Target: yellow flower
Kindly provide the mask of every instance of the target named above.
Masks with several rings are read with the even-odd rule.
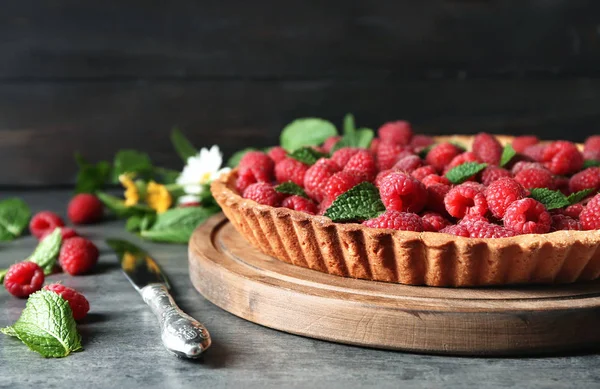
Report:
[[[119,176],[119,180],[125,189],[124,195],[125,199],[125,206],[129,207],[135,205],[139,202],[140,195],[137,187],[131,176],[126,174],[122,174]]]
[[[153,181],[150,181],[147,186],[147,192],[146,201],[148,205],[158,213],[162,213],[168,210],[172,203],[172,199],[171,195],[165,186],[157,183]]]

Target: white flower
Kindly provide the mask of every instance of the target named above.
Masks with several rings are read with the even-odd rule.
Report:
[[[202,148],[199,153],[195,156],[188,158],[187,162],[176,182],[179,185],[181,185],[186,195],[179,197],[179,203],[184,203],[199,202],[201,193],[205,190],[205,185],[216,179],[222,174],[229,172],[231,168],[221,168],[223,161],[222,154],[216,144],[209,149]]]

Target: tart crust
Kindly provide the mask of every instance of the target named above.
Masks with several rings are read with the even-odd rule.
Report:
[[[285,208],[266,206],[241,197],[235,189],[236,169],[212,183],[211,188],[214,197],[230,221],[241,235],[260,251],[287,263],[339,276],[406,284],[445,287],[467,287],[516,284],[567,283],[597,279],[600,275],[600,231],[561,231],[545,234],[530,234],[498,239],[465,238],[436,232],[418,232],[371,228],[355,223],[335,223],[325,216],[315,216]],[[472,138],[467,136],[453,136],[442,138],[456,140],[468,145]],[[503,144],[512,138],[504,136],[499,138]]]

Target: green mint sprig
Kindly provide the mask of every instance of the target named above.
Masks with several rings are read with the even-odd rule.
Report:
[[[37,264],[44,270],[44,274],[47,275],[51,274],[57,261],[62,243],[62,236],[60,228],[56,228],[53,232],[42,239],[28,260]]]
[[[10,198],[0,202],[0,241],[10,241],[15,239],[20,236],[28,224],[31,216],[31,211],[27,204],[23,201],[17,198]]]
[[[118,179],[121,174],[130,173],[134,173],[140,175],[152,175],[154,169],[149,156],[145,153],[134,150],[125,149],[117,152],[118,153],[114,156],[112,178],[114,183],[118,183]]]
[[[286,126],[281,133],[280,138],[280,145],[289,152],[293,152],[295,150],[305,146],[316,146],[321,144],[328,138],[337,135],[336,127],[330,122],[326,120],[317,118],[303,118],[295,120]]]
[[[291,181],[287,181],[278,185],[274,188],[276,192],[293,195],[297,195],[303,197],[308,198],[308,196],[302,187]]]
[[[583,169],[586,169],[590,167],[600,167],[600,160],[585,160],[583,165]]]
[[[449,170],[445,175],[448,180],[454,184],[459,184],[464,182],[468,180],[469,178],[485,169],[488,165],[486,163],[466,162]]]
[[[347,114],[344,119],[343,130],[343,137],[332,147],[331,152],[334,152],[339,149],[345,147],[368,148],[370,145],[375,135],[373,130],[368,128],[356,128],[354,117],[352,114]]]
[[[94,164],[88,162],[78,153],[75,154],[75,159],[79,169],[77,173],[75,191],[77,193],[93,193],[98,190],[101,190],[105,186],[111,175],[112,168],[110,163],[106,161],[101,161]]]
[[[171,130],[170,139],[172,143],[175,150],[185,164],[189,158],[194,156],[199,152],[193,145],[183,134],[179,128],[175,127]]]
[[[503,167],[508,164],[517,153],[514,149],[511,144],[508,144],[504,146],[503,151],[501,156],[500,165],[501,166]]]
[[[572,194],[566,197],[562,192],[552,190],[545,188],[534,188],[529,191],[531,192],[530,197],[540,202],[549,210],[563,208],[577,203],[596,191],[593,189],[586,189]]]
[[[323,215],[328,217],[335,222],[339,222],[362,221],[376,217],[385,212],[385,207],[381,200],[379,192],[376,186],[368,182],[364,182],[355,186],[346,192],[337,197]]]
[[[216,207],[185,207],[183,208],[173,208],[161,214],[157,214],[153,224],[150,220],[145,226],[143,218],[140,224],[140,237],[154,241],[170,243],[187,243],[195,229],[209,217],[220,210]]]
[[[289,157],[297,160],[307,165],[312,165],[317,162],[320,158],[327,157],[327,154],[322,153],[318,151],[311,147],[303,147],[298,149],[297,149],[292,152],[288,154]]]

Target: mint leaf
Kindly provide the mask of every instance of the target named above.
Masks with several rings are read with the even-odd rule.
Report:
[[[293,121],[284,128],[280,136],[280,145],[289,152],[291,152],[303,146],[316,146],[321,144],[328,138],[337,135],[336,127],[330,122],[326,120],[317,118],[304,118]]]
[[[185,164],[190,157],[197,155],[198,151],[193,145],[183,134],[177,127],[176,127],[171,130],[170,139],[177,153]]]
[[[187,243],[193,231],[209,217],[218,211],[218,209],[201,207],[188,207],[184,208],[174,208],[156,216],[156,220],[150,228],[141,231],[140,235],[144,238],[155,241],[175,243]]]
[[[429,145],[424,148],[419,152],[419,156],[421,159],[425,159],[430,150],[434,148],[436,145],[435,143]]]
[[[459,184],[464,182],[474,175],[485,169],[487,165],[486,163],[467,162],[453,168],[444,175],[454,184]]]
[[[370,145],[374,137],[374,131],[370,129],[366,128],[362,128],[357,130],[352,134],[346,135],[333,146],[331,150],[332,153],[341,148],[346,147],[369,148]]]
[[[566,196],[560,191],[555,191],[545,188],[533,188],[529,191],[531,192],[530,197],[540,202],[549,210],[566,207],[571,204],[570,203]]]
[[[587,189],[585,189],[571,194],[566,198],[570,205],[571,205],[575,204],[581,201],[588,196],[596,191],[595,189],[591,188]]]
[[[583,169],[585,169],[591,167],[600,167],[600,160],[585,160],[583,165]]]
[[[18,337],[17,334],[12,327],[3,327],[5,328],[0,328],[0,333],[2,333],[8,336],[14,337]]]
[[[142,214],[150,212],[154,212],[151,208],[145,205],[139,204],[129,207],[125,206],[124,200],[117,197],[104,192],[97,192],[96,195],[101,202],[113,213],[118,217],[126,217],[131,216],[135,214]]]
[[[326,211],[324,216],[328,217],[335,222],[339,222],[360,221],[370,219],[378,216],[385,211],[385,207],[380,198],[379,190],[372,183],[364,182],[359,184],[337,197]]]
[[[504,146],[500,162],[500,166],[504,166],[509,163],[512,158],[516,155],[516,151],[514,149],[511,144],[508,144]]]
[[[251,151],[255,151],[258,149],[250,147],[238,151],[233,154],[228,160],[226,165],[231,168],[234,168],[238,166],[240,162],[244,155]]]
[[[62,242],[61,228],[56,228],[53,232],[45,237],[37,246],[33,253],[28,260],[37,264],[44,270],[44,274],[47,275],[51,274],[58,258]]]
[[[156,167],[152,170],[154,170],[154,175],[159,177],[159,181],[163,184],[167,185],[176,183],[176,181],[180,174],[180,172],[175,170],[158,167]]]
[[[447,142],[455,146],[463,151],[466,151],[467,149],[467,148],[463,143],[453,140],[451,140]]]
[[[291,181],[287,181],[289,182],[285,182],[278,185],[274,188],[277,192],[286,194],[302,196],[303,197],[308,198],[308,196],[302,187]]]
[[[151,173],[153,169],[151,161],[148,155],[145,153],[134,150],[120,150],[115,156],[113,164],[113,182],[117,184],[119,175],[126,173],[133,173],[141,175],[145,175]]]
[[[344,135],[351,134],[356,132],[356,128],[354,116],[350,113],[347,113],[344,118],[343,127]]]
[[[0,202],[0,241],[6,241],[13,240],[22,234],[23,230],[27,227],[31,215],[31,211],[25,202],[17,198],[10,198]]]
[[[136,232],[141,230],[141,225],[143,217],[140,215],[135,215],[131,216],[126,220],[125,229],[130,232]]]
[[[12,336],[16,336],[32,350],[37,352],[44,357],[64,357],[75,351],[82,350],[81,337],[77,331],[71,308],[66,300],[54,292],[43,290],[30,295],[25,308],[20,317],[12,326],[2,329],[2,333]]]
[[[327,155],[322,153],[315,150],[311,147],[303,147],[293,151],[293,152],[288,154],[288,156],[301,162],[308,165],[312,165],[317,162],[320,158],[327,157]]]
[[[75,153],[75,158],[79,168],[76,179],[75,193],[92,193],[103,188],[110,177],[111,171],[111,166],[109,162],[105,161],[101,161],[95,164],[91,164],[85,161],[79,153]]]

